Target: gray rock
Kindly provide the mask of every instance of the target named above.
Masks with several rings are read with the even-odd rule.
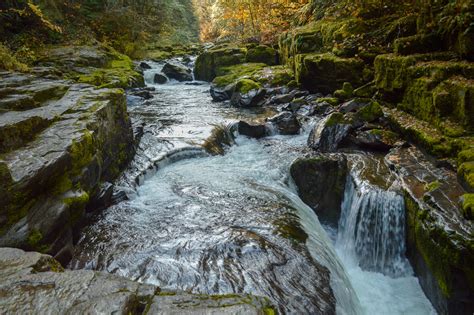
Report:
[[[345,113],[354,112],[366,106],[370,103],[370,99],[369,101],[365,101],[360,99],[353,99],[342,104],[339,109],[340,112]]]
[[[230,84],[224,88],[220,88],[214,85],[211,85],[210,89],[210,93],[213,100],[217,102],[220,102],[228,100],[231,98],[233,91],[235,87],[235,84]]]
[[[348,173],[347,162],[343,155],[320,155],[312,157],[298,159],[291,165],[290,172],[292,177],[298,189],[299,197],[316,212],[320,221],[327,224],[337,227],[340,215],[345,184]]]
[[[167,77],[161,74],[156,73],[154,76],[153,81],[154,83],[159,84],[164,84],[168,81]]]
[[[332,152],[336,151],[343,140],[347,137],[349,133],[352,129],[351,123],[340,113],[333,113],[325,118],[316,125],[310,133],[308,140],[308,144],[311,148],[316,149],[322,152]]]
[[[248,137],[255,138],[261,138],[266,136],[267,132],[265,125],[253,125],[246,123],[248,122],[240,121],[237,125],[237,130],[239,134],[244,135]]]
[[[419,280],[421,287],[439,314],[471,314],[474,310],[474,298],[473,281],[470,277],[474,263],[474,255],[472,249],[472,245],[474,241],[474,222],[464,218],[460,208],[459,201],[462,196],[467,193],[458,181],[456,172],[443,168],[436,167],[420,150],[414,147],[396,147],[385,157],[385,161],[397,177],[404,192],[406,208],[407,224],[407,255]]]
[[[65,270],[52,257],[34,252],[25,252],[19,249],[5,248],[0,248],[0,313],[7,314],[144,314],[146,309],[148,314],[260,314],[272,308],[265,299],[247,295],[195,295],[184,293],[160,293],[160,288],[153,286],[136,282],[117,276],[90,270],[79,270],[75,271]]]
[[[232,94],[231,101],[231,105],[237,107],[244,107],[242,108],[255,107],[260,106],[266,95],[266,90],[264,89],[260,89],[258,90],[252,90],[245,94],[241,94],[240,92],[235,92]]]
[[[140,62],[139,66],[141,66],[139,67],[145,70],[152,69],[152,68],[148,63],[144,62]]]
[[[166,63],[163,68],[162,71],[165,75],[171,79],[174,79],[180,81],[193,81],[192,70],[180,64],[172,63]]]
[[[291,135],[298,134],[301,126],[297,118],[293,113],[289,112],[283,112],[279,114],[272,117],[267,120],[270,123],[275,127],[279,134],[286,135]]]

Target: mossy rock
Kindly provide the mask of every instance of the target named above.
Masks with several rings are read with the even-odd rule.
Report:
[[[245,94],[252,90],[257,90],[261,88],[261,85],[258,83],[252,80],[248,79],[242,79],[238,81],[237,82],[234,89],[235,92],[238,92],[242,94]]]
[[[458,169],[458,175],[462,183],[468,191],[473,192],[474,192],[474,161],[469,161],[461,164]]]
[[[295,61],[295,74],[297,82],[310,91],[314,92],[331,93],[340,88],[345,82],[349,82],[357,87],[363,83],[362,75],[365,66],[363,60],[356,58],[341,58],[331,54],[310,54],[308,55],[298,55]]]
[[[355,118],[362,121],[367,122],[373,122],[377,120],[383,116],[383,112],[381,107],[379,103],[374,101],[371,101],[369,105],[365,106],[356,112]]]
[[[257,81],[263,85],[274,86],[278,87],[287,85],[288,86],[291,81],[294,81],[294,75],[292,71],[286,66],[269,66],[263,68],[252,75],[252,80]]]
[[[245,48],[242,48],[230,46],[225,46],[223,47],[217,47],[209,50],[201,54],[197,57],[194,69],[194,75],[197,80],[212,81],[217,76],[222,75],[222,68],[245,63],[246,59],[245,57],[247,52]]]
[[[469,193],[471,194],[466,194],[462,196],[462,205],[461,207],[463,214],[464,217],[469,220],[473,220],[474,218],[474,193]]]
[[[441,50],[443,48],[440,44],[440,40],[439,36],[435,33],[428,34],[417,34],[412,36],[400,38],[394,41],[394,49],[395,53],[402,55],[408,55],[420,53],[425,53],[437,51]]]
[[[254,75],[265,67],[266,65],[262,63],[244,63],[246,64],[241,64],[225,67],[219,68],[217,75],[219,75],[212,82],[218,87],[224,87],[236,82],[241,79],[247,78],[248,79],[253,78]]]
[[[335,97],[342,101],[349,99],[351,97],[352,97],[354,90],[352,84],[349,82],[345,82],[342,87],[342,89],[338,90],[335,91],[334,94]]]
[[[268,65],[272,66],[277,64],[277,61],[278,55],[276,50],[270,47],[263,45],[258,45],[258,46],[251,48],[247,50],[246,59],[247,62],[256,63],[264,63]]]

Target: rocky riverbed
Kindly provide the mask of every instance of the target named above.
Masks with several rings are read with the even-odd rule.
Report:
[[[56,313],[114,309],[123,313],[267,313],[370,314],[377,312],[392,314],[471,313],[473,309],[472,271],[473,247],[470,170],[471,157],[470,116],[456,112],[465,130],[452,134],[448,124],[441,131],[427,123],[431,119],[384,101],[393,97],[397,56],[378,56],[373,83],[355,75],[367,68],[361,60],[317,54],[302,57],[282,44],[279,52],[294,66],[293,70],[278,64],[277,50],[261,45],[208,47],[199,57],[183,57],[137,63],[104,47],[53,48],[29,74],[2,72],[0,90],[0,198],[0,246],[21,248],[30,252],[9,248],[0,248],[4,297],[0,299],[0,308],[7,313],[49,311]],[[403,66],[410,65],[395,90],[404,94],[404,104],[415,98],[409,89],[412,76],[429,76],[433,58],[445,58],[441,55],[402,60]],[[449,75],[446,69],[436,83],[445,86]]]

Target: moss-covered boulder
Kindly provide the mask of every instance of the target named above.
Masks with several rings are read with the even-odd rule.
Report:
[[[340,88],[345,82],[349,82],[356,87],[364,84],[363,73],[365,66],[364,62],[360,59],[356,58],[341,58],[329,53],[324,54],[316,54],[298,55],[295,59],[295,76],[298,83],[299,84],[310,91],[314,92],[331,93]]]
[[[220,72],[221,68],[239,64],[245,63],[246,59],[246,54],[247,52],[245,48],[231,47],[217,47],[204,52],[198,56],[196,60],[194,71],[195,78],[198,80],[208,81],[212,81]]]
[[[322,223],[329,224],[336,227],[339,220],[345,184],[348,172],[347,162],[343,155],[319,155],[308,158],[300,158],[293,162],[290,169],[291,175],[298,189],[299,197],[315,211],[319,219]]]
[[[254,79],[257,73],[265,67],[265,64],[261,63],[244,63],[225,67],[221,67],[216,74],[217,75],[212,82],[218,87],[223,87],[233,84],[242,79]]]
[[[247,50],[246,59],[247,62],[260,63],[264,63],[271,66],[276,65],[278,62],[278,55],[276,50],[268,46],[262,45],[258,45]]]

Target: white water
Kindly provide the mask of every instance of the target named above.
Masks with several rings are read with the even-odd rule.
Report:
[[[99,221],[85,230],[72,266],[105,270],[173,290],[186,290],[203,293],[221,293],[244,292],[267,296],[282,310],[291,313],[315,313],[320,297],[327,298],[326,292],[321,292],[318,277],[319,267],[312,264],[314,260],[326,266],[331,272],[331,286],[337,302],[337,314],[351,314],[429,314],[434,313],[403,255],[404,236],[399,198],[393,193],[374,190],[360,181],[346,190],[344,224],[350,228],[340,235],[321,226],[314,211],[301,201],[288,177],[290,164],[305,146],[308,133],[297,136],[277,136],[257,141],[238,136],[235,145],[223,156],[192,158],[173,163],[150,173],[139,188],[133,199],[108,208]],[[157,85],[157,96],[144,106],[138,106],[131,113],[142,118],[151,128],[145,136],[148,142],[141,140],[145,152],[155,159],[154,151],[162,151],[163,146],[178,149],[197,143],[209,133],[211,124],[226,122],[230,119],[250,119],[254,114],[210,102],[207,86],[189,86],[176,82],[162,86]],[[292,226],[301,226],[308,236],[303,249],[281,236],[279,224],[282,220]],[[366,228],[371,226],[370,215],[380,219],[390,217],[393,224],[379,226],[375,234]],[[145,73],[148,83],[162,65],[152,63],[155,68]],[[357,213],[363,213],[369,216],[357,223]],[[363,260],[366,256],[373,260]]]
[[[347,272],[363,308],[363,314],[414,314],[437,314],[423,293],[417,278],[413,276],[413,271],[405,255],[405,215],[403,197],[393,191],[387,191],[374,187],[360,179],[357,174],[352,174],[347,180],[338,231],[336,236],[336,250]]]

